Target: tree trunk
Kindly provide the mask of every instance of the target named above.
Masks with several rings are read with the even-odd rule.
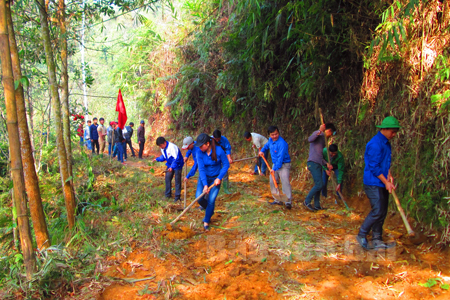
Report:
[[[24,176],[26,192],[28,196],[31,216],[35,233],[36,240],[38,248],[42,250],[50,246],[50,239],[45,218],[40,191],[38,178],[36,172],[27,120],[23,87],[20,83],[18,87],[15,91],[15,95],[17,110],[19,136],[21,147],[21,153]],[[12,67],[15,81],[20,81],[22,77],[21,69],[16,42],[10,6],[8,2],[6,6],[6,11]]]
[[[66,149],[68,165],[69,174],[73,179],[72,164],[73,159],[72,156],[70,128],[69,96],[68,73],[67,45],[67,37],[65,15],[65,0],[59,0],[58,6],[59,18],[60,33],[61,61],[61,81],[60,83],[62,87],[61,92],[62,111],[63,115],[63,121],[64,141]],[[71,181],[73,185],[73,180],[71,180]]]
[[[34,131],[34,115],[33,104],[33,100],[31,96],[30,87],[28,87],[27,95],[25,98],[27,106],[28,121],[29,127],[31,145],[33,152],[33,156],[36,160],[36,152],[34,137],[33,133]]]
[[[22,170],[22,165],[16,107],[14,91],[14,82],[12,70],[8,35],[6,19],[6,4],[5,0],[0,0],[0,51],[2,74],[2,82],[4,89],[5,100],[7,116],[7,126],[9,138],[10,159],[14,193],[13,196],[16,208],[22,254],[24,259],[26,270],[27,279],[30,280],[36,269],[36,262],[34,254],[28,217],[27,201],[24,184],[24,180]]]
[[[41,31],[46,57],[52,102],[53,112],[55,122],[56,136],[56,142],[59,160],[61,177],[65,202],[69,227],[71,230],[75,224],[75,200],[68,168],[67,165],[68,165],[66,153],[66,147],[64,142],[60,100],[59,95],[56,76],[56,71],[54,57],[52,48],[48,23],[48,18],[45,6],[45,0],[36,0],[39,9],[41,25]]]

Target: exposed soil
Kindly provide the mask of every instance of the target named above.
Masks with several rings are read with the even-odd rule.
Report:
[[[333,198],[321,199],[326,210],[314,213],[306,211],[301,204],[311,184],[307,173],[293,174],[294,205],[291,211],[279,206],[274,207],[268,204],[271,197],[267,177],[249,175],[250,164],[232,164],[230,175],[234,193],[228,196],[220,192],[212,222],[214,226],[210,232],[204,233],[201,229],[201,221],[204,213],[194,207],[176,224],[152,237],[158,240],[165,239],[169,244],[181,240],[186,241],[180,254],[174,255],[168,252],[159,256],[163,248],[157,249],[151,241],[130,241],[131,250],[104,259],[104,263],[110,267],[101,275],[109,280],[84,283],[71,299],[195,299],[424,299],[450,299],[450,291],[440,288],[441,282],[431,288],[419,286],[431,278],[440,278],[443,284],[450,284],[449,250],[436,247],[437,235],[430,232],[422,233],[428,238],[420,245],[414,245],[408,238],[400,217],[391,206],[384,228],[386,240],[396,240],[397,246],[386,251],[363,251],[355,241],[355,237],[362,222],[369,210],[369,202],[364,196],[348,199],[349,206],[353,208],[349,213],[340,205],[336,205]],[[300,254],[272,247],[264,248],[262,242],[271,229],[270,224],[258,235],[251,234],[241,229],[240,216],[230,217],[231,212],[227,210],[227,204],[241,201],[251,201],[273,213],[279,218],[294,222],[303,228],[309,237],[303,244],[307,247]],[[148,160],[127,162],[127,167],[155,168],[155,176],[163,176],[162,166],[148,167]],[[167,204],[167,212],[172,220],[182,209],[181,204]],[[187,194],[188,204],[194,199],[196,178],[188,182]],[[163,216],[153,214],[149,224],[159,224]],[[148,280],[131,283],[119,279],[131,280],[144,278]],[[293,228],[282,228],[285,233]]]

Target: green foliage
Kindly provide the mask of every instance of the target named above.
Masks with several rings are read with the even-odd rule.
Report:
[[[437,80],[443,82],[447,81],[450,77],[450,66],[448,62],[448,57],[444,56],[445,55],[441,55],[436,58],[435,63],[437,71],[435,76]],[[431,102],[436,106],[440,107],[440,112],[447,111],[450,107],[450,90],[446,90],[445,92],[432,95],[431,98]]]

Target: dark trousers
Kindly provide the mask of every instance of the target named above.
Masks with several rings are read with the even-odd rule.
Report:
[[[307,169],[311,172],[314,181],[314,185],[312,189],[310,191],[305,200],[306,204],[310,204],[314,197],[314,203],[315,207],[320,207],[320,193],[323,187],[322,174],[322,165],[319,164],[311,161],[307,162]]]
[[[373,240],[381,240],[382,238],[383,225],[387,215],[388,207],[389,193],[387,189],[382,187],[364,185],[364,189],[366,194],[370,201],[371,207],[372,208],[370,212],[364,221],[359,231],[358,235],[362,237],[366,237],[372,229]]]
[[[126,141],[124,141],[120,144],[122,144],[123,154],[125,161],[127,158],[127,152]]]
[[[143,159],[142,158],[144,149],[145,141],[144,139],[144,141],[140,141],[139,146],[139,158]]]
[[[324,185],[322,190],[322,194],[326,199],[327,195],[327,186],[329,178],[329,177],[326,173],[326,171],[323,171],[323,181]],[[333,171],[336,175],[336,179],[339,175],[339,170],[337,169],[333,169]],[[340,190],[342,194],[343,188],[343,183],[341,183],[341,185]],[[336,194],[340,199],[341,199],[337,191]]]
[[[98,139],[96,140],[94,139],[92,143],[92,153],[95,154],[95,147],[96,149],[97,147],[97,151],[96,153],[99,154],[99,143]]]
[[[262,174],[266,175],[267,166],[262,158],[263,157],[258,157],[257,160],[257,164],[256,164],[254,169],[254,173],[259,174],[258,166],[259,166]],[[269,149],[268,149],[264,152],[263,152],[266,159],[267,161],[268,159]]]
[[[170,172],[167,171],[165,175],[165,197],[170,198],[172,194],[171,192],[172,184],[172,180],[175,174],[175,200],[179,200],[181,195],[181,187],[182,169],[178,169],[180,170],[174,170]]]
[[[133,150],[131,139],[130,141],[126,141],[126,143],[125,148],[127,144],[128,145],[129,145],[130,148],[132,153],[132,157],[136,157],[135,156],[134,148]]]
[[[117,152],[118,160],[119,161],[123,163],[124,161],[124,148],[123,143],[116,143],[115,146]]]

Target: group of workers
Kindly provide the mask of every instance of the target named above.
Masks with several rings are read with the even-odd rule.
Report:
[[[127,144],[132,152],[132,157],[136,156],[132,144],[132,140],[134,123],[130,122],[128,126],[123,126],[123,130],[118,126],[118,122],[111,121],[108,128],[104,125],[105,121],[104,118],[97,119],[95,116],[92,121],[88,119],[86,128],[83,119],[77,130],[77,134],[80,138],[80,145],[84,146],[89,150],[91,150],[93,155],[97,154],[102,156],[106,146],[106,141],[108,144],[108,155],[115,159],[116,155],[118,160],[124,165],[127,158]],[[143,159],[143,154],[145,142],[145,121],[142,120],[137,131],[137,141],[139,145],[139,151],[138,153],[139,159]]]
[[[214,213],[215,201],[223,183],[225,192],[229,193],[228,169],[233,162],[231,155],[231,146],[228,140],[219,130],[215,130],[212,136],[202,132],[195,140],[189,136],[184,139],[182,149],[187,151],[184,158],[179,147],[162,137],[157,138],[156,143],[161,150],[161,155],[153,161],[166,162],[167,168],[165,178],[166,185],[165,196],[170,200],[172,196],[171,191],[172,180],[175,176],[175,202],[181,200],[181,188],[182,168],[191,154],[195,163],[183,181],[189,180],[199,170],[196,193],[196,198],[206,193],[198,202],[201,210],[205,211],[203,226],[207,232],[210,228],[211,218]],[[380,130],[368,143],[365,150],[364,189],[372,208],[362,225],[357,236],[358,243],[366,250],[391,248],[394,244],[383,243],[382,236],[382,229],[387,213],[389,193],[395,188],[390,170],[391,158],[391,147],[389,141],[394,138],[400,127],[397,119],[393,117],[386,117],[381,124],[377,126]],[[336,144],[332,144],[326,147],[326,138],[336,134],[336,127],[331,122],[321,125],[308,139],[310,146],[307,167],[313,178],[314,184],[302,204],[307,210],[314,212],[323,209],[320,203],[320,194],[327,197],[327,184],[329,176],[337,176],[336,192],[341,192],[343,187],[344,169],[344,159]],[[244,138],[253,144],[254,148],[258,150],[258,160],[251,174],[258,175],[265,175],[268,168],[271,172],[270,183],[272,194],[277,193],[273,178],[282,185],[282,191],[286,196],[287,200],[284,204],[287,209],[292,209],[292,191],[290,181],[291,161],[288,144],[281,136],[277,126],[269,126],[268,131],[269,139],[257,133],[244,132]],[[269,151],[272,159],[272,168],[266,165],[263,158],[267,159]],[[366,237],[371,230],[373,238],[370,243]],[[269,204],[276,205],[284,205],[280,202],[275,200]],[[327,151],[330,155],[330,162]]]

